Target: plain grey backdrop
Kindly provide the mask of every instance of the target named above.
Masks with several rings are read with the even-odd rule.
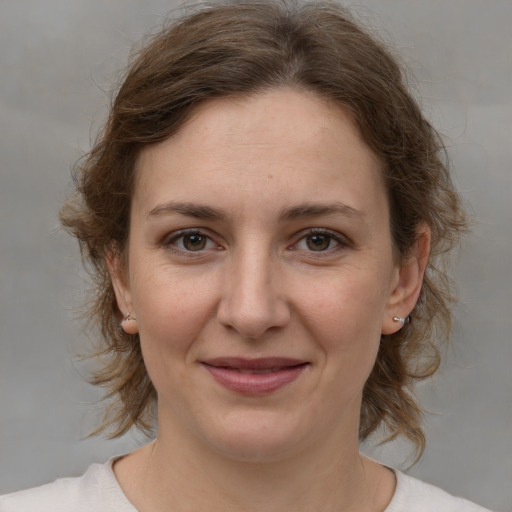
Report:
[[[75,363],[75,354],[86,351],[87,337],[73,313],[84,297],[85,279],[75,242],[58,230],[57,212],[60,204],[71,188],[70,167],[90,145],[90,139],[104,118],[108,91],[116,70],[125,63],[130,47],[180,3],[166,0],[0,0],[0,465],[0,492],[36,485],[60,476],[81,474],[89,464],[132,449],[144,439],[131,434],[120,440],[83,439],[97,421],[99,393],[84,382],[85,366]],[[454,340],[440,375],[417,390],[430,414],[426,417],[427,449],[423,458],[410,473],[496,510],[512,510],[512,271],[512,2],[508,0],[362,0],[346,3],[383,38],[394,44],[417,79],[412,83],[428,115],[447,138],[457,182],[477,221],[473,235],[464,245],[455,269],[461,298],[454,330]],[[408,454],[401,443],[369,451],[388,464],[398,465]]]

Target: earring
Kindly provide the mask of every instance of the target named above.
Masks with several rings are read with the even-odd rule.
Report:
[[[402,325],[403,326],[405,325],[408,319],[408,315],[407,317],[401,317],[395,316],[394,318],[393,316],[393,321],[398,322],[400,322]]]
[[[136,318],[131,316],[131,313],[127,312],[129,313],[124,314],[124,316],[122,322],[129,321],[136,321]]]
[[[138,326],[136,322],[137,322],[135,317],[131,316],[129,312],[123,315],[123,319],[121,322],[121,327],[126,334],[133,335],[138,333]]]

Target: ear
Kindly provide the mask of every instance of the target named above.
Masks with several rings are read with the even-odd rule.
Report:
[[[423,223],[418,226],[416,240],[408,255],[405,256],[400,267],[396,269],[397,274],[386,306],[382,326],[382,334],[393,334],[402,328],[403,324],[394,320],[395,317],[407,318],[416,305],[422,286],[424,276],[430,252],[431,236],[431,230],[427,224]]]
[[[120,315],[121,326],[125,333],[130,334],[138,334],[138,326],[132,303],[132,297],[128,278],[125,266],[121,260],[121,256],[117,250],[112,249],[107,252],[106,261],[112,283]]]

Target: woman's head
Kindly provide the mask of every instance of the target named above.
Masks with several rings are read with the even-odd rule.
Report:
[[[139,335],[145,366],[158,395],[159,437],[191,435],[229,456],[257,461],[271,460],[324,443],[356,447],[363,387],[374,365],[382,334],[395,334],[402,325],[392,318],[409,314],[417,299],[428,253],[428,229],[421,225],[412,255],[398,266],[391,236],[388,200],[379,160],[363,142],[351,118],[342,108],[312,94],[285,87],[242,97],[221,98],[204,103],[174,136],[143,149],[137,163],[134,193],[131,201],[130,232],[127,247],[127,269],[114,253],[110,260],[118,307],[137,319],[123,322],[124,331]]]
[[[345,10],[332,4],[246,1],[212,4],[159,32],[136,56],[113,103],[107,123],[92,151],[77,170],[77,194],[62,208],[63,224],[78,238],[97,285],[90,313],[100,322],[106,366],[96,376],[96,382],[105,385],[114,401],[110,419],[118,436],[133,425],[150,426],[155,391],[144,367],[138,335],[128,335],[119,328],[121,314],[113,290],[107,263],[109,254],[128,267],[127,245],[130,233],[130,211],[137,180],[137,163],[145,149],[178,133],[208,101],[235,96],[239,101],[273,90],[291,90],[317,96],[336,113],[338,105],[351,118],[361,138],[378,159],[389,204],[391,237],[396,264],[406,260],[416,242],[420,226],[428,226],[432,234],[431,257],[417,305],[411,313],[412,320],[396,333],[382,335],[377,361],[364,389],[360,433],[363,440],[383,422],[392,436],[404,433],[421,448],[423,444],[419,408],[409,393],[413,382],[434,372],[439,362],[435,335],[447,335],[450,319],[448,282],[438,258],[452,247],[464,225],[464,216],[443,160],[443,147],[434,129],[428,123],[407,90],[401,70],[383,46],[359,28]]]

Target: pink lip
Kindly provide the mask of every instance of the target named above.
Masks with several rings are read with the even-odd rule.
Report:
[[[276,357],[255,359],[229,358],[219,358],[203,361],[204,367],[209,371],[216,381],[228,389],[241,394],[254,395],[264,395],[280,389],[298,378],[308,364],[307,362],[293,359]]]

